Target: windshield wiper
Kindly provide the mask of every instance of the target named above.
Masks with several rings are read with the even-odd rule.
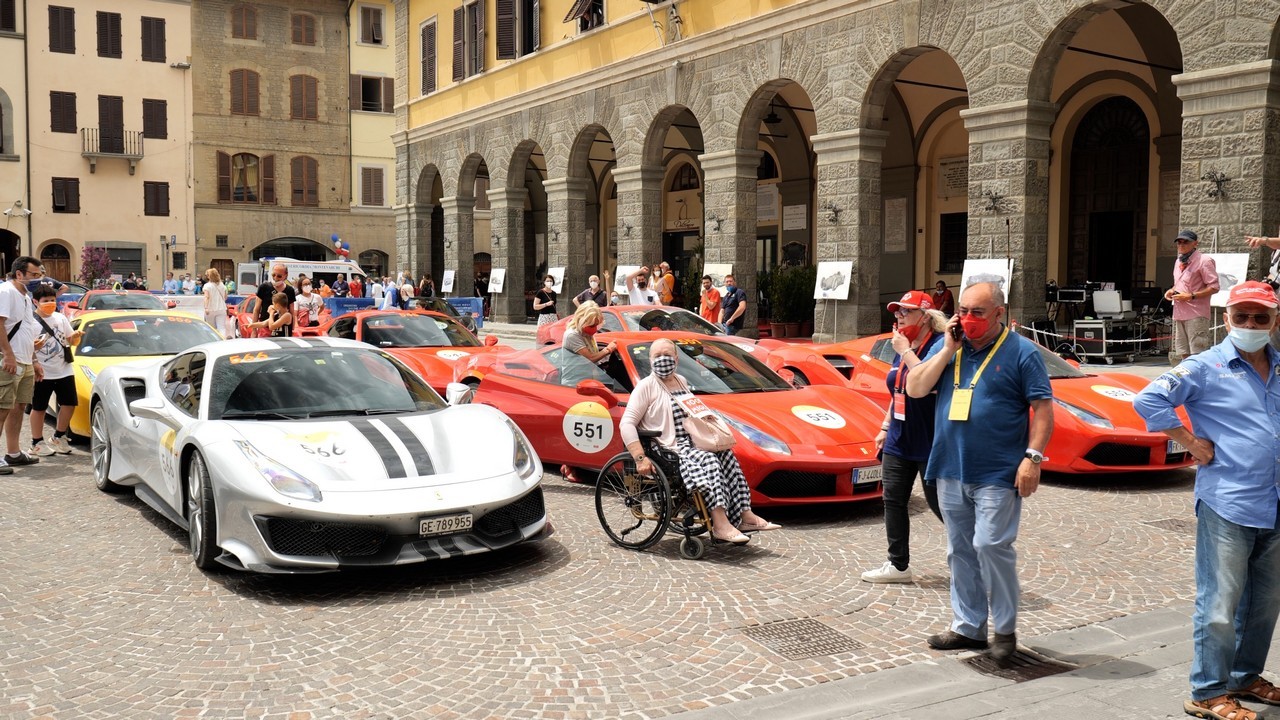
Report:
[[[236,420],[240,419],[253,420],[292,420],[299,419],[300,415],[293,415],[272,411],[259,411],[257,412],[244,412],[224,413],[221,418],[224,420]]]
[[[354,416],[368,416],[388,414],[398,414],[412,411],[408,409],[374,409],[353,408],[349,409],[329,410],[312,411],[304,416],[308,418],[329,417]]]

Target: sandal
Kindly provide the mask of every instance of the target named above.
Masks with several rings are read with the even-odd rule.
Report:
[[[771,531],[781,529],[781,525],[764,520],[762,524],[752,523],[744,523],[739,526],[739,530],[744,533],[753,532]]]
[[[751,539],[746,535],[735,531],[735,534],[723,536],[712,529],[711,535],[714,540],[737,545],[743,545],[748,543]]]
[[[1259,676],[1252,684],[1244,688],[1228,691],[1232,695],[1244,699],[1280,707],[1280,688],[1266,679]]]
[[[1190,700],[1184,701],[1184,710],[1188,715],[1209,720],[1257,720],[1257,714],[1253,711],[1243,707],[1235,698],[1229,695],[1224,695],[1200,701]]]

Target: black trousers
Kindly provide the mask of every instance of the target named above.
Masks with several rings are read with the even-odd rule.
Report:
[[[888,542],[888,560],[899,570],[908,569],[910,560],[909,551],[910,523],[908,512],[908,504],[917,475],[923,478],[927,462],[908,460],[884,453],[882,460],[883,472],[882,484],[885,525]],[[927,504],[937,518],[942,521],[936,484],[923,483],[923,489]]]

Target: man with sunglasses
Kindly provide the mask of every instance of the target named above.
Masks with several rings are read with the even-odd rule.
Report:
[[[282,264],[272,265],[270,278],[261,284],[256,291],[256,296],[259,301],[257,305],[256,320],[260,322],[267,319],[267,312],[271,305],[274,294],[278,292],[284,292],[288,296],[289,306],[292,308],[297,296],[297,290],[287,280],[287,268]]]
[[[1209,298],[1220,290],[1215,261],[1198,252],[1198,235],[1190,229],[1184,229],[1177,236],[1175,240],[1179,255],[1173,271],[1173,286],[1165,294],[1165,298],[1171,301],[1174,331],[1173,346],[1169,354],[1170,364],[1175,366],[1188,356],[1202,352],[1210,346],[1211,307]]]
[[[1133,404],[1150,431],[1161,431],[1188,449],[1198,464],[1194,493],[1197,522],[1195,567],[1196,601],[1193,617],[1193,660],[1190,677],[1192,699],[1183,703],[1186,713],[1200,717],[1254,720],[1255,712],[1239,705],[1240,699],[1280,706],[1280,689],[1261,676],[1280,610],[1280,531],[1276,530],[1280,498],[1280,353],[1267,344],[1280,305],[1270,285],[1250,280],[1231,289],[1226,308],[1227,339],[1163,374],[1137,395]],[[1175,410],[1183,405],[1195,430],[1185,428]]]

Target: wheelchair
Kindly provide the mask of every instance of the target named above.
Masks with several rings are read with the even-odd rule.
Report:
[[[689,492],[680,476],[678,456],[659,446],[655,440],[657,433],[641,431],[641,441],[654,468],[653,475],[645,476],[640,474],[630,453],[625,451],[611,458],[601,471],[596,485],[595,502],[598,519],[605,532],[617,545],[634,550],[644,550],[654,545],[668,532],[682,536],[679,549],[682,558],[699,559],[705,555],[707,543],[701,536],[705,534],[712,543],[718,542],[710,534],[710,513],[700,492]]]

